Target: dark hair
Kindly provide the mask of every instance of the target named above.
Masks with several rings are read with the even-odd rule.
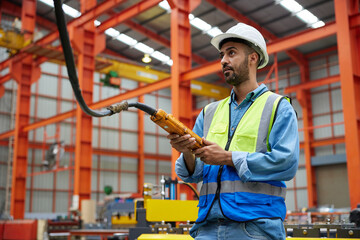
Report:
[[[242,44],[246,45],[245,52],[248,55],[254,52],[257,53],[258,57],[258,65],[260,65],[260,55],[255,49],[253,44],[246,40],[239,38],[235,38],[235,37],[233,38],[227,38],[222,40],[219,44],[219,49],[221,49],[221,48],[225,43],[230,42],[242,43]]]

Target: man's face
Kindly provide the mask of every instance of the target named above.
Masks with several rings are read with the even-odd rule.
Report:
[[[231,42],[227,42],[221,47],[220,52],[220,57],[223,71],[226,82],[233,86],[237,86],[242,83],[249,80],[249,76],[248,57],[245,50],[245,45],[241,43]]]

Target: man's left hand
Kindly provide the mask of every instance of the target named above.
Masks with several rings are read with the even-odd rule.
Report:
[[[193,151],[196,157],[200,158],[200,160],[207,164],[214,165],[227,165],[235,167],[234,166],[232,160],[232,153],[228,151],[226,151],[217,144],[213,142],[209,141],[204,138],[202,138],[204,146]]]

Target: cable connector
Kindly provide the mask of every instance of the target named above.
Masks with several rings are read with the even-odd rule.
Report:
[[[124,111],[128,110],[129,105],[127,101],[123,101],[125,102],[122,102],[118,104],[107,107],[107,109],[111,111],[113,113],[111,114],[119,113],[121,113],[119,112],[126,110]]]

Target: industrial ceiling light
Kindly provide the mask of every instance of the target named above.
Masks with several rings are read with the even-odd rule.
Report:
[[[142,59],[143,62],[146,63],[150,63],[152,60],[149,54],[145,53],[143,58]]]
[[[293,0],[276,0],[276,2],[289,11],[298,18],[302,21],[306,23],[309,27],[313,28],[317,28],[321,27],[325,25],[325,23],[317,18],[316,16],[306,9],[304,9],[302,5],[300,5],[297,1]]]

